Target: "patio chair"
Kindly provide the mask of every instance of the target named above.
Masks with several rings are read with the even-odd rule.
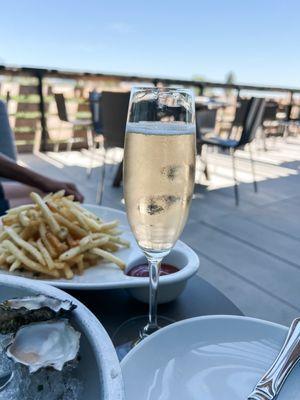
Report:
[[[264,150],[267,151],[266,137],[275,136],[279,136],[283,135],[283,131],[277,119],[278,105],[276,102],[272,101],[266,101],[265,106],[262,118],[262,138],[263,142]]]
[[[294,104],[290,104],[284,107],[285,118],[283,119],[278,120],[279,125],[282,127],[283,132],[282,136],[286,139],[292,132],[290,128],[295,127],[293,128],[297,128],[296,132],[298,132],[298,128],[300,127],[300,114],[299,107],[295,115],[291,115],[295,113],[291,112],[293,111]]]
[[[89,147],[93,146],[92,145],[92,138],[91,127],[92,121],[89,119],[70,119],[68,115],[64,95],[63,93],[55,93],[54,95],[57,108],[58,116],[63,126],[64,122],[65,123],[72,127],[72,130],[77,127],[83,127],[87,128],[87,142]],[[73,143],[76,142],[74,135],[74,131],[67,141],[67,151],[71,151]],[[54,145],[54,151],[58,151],[60,142],[59,137],[57,141]]]
[[[197,133],[200,137],[214,130],[216,125],[217,109],[211,109],[213,110],[205,109],[196,109],[196,125]]]
[[[101,93],[99,92],[93,91],[89,93],[89,106],[91,114],[92,120],[92,136],[89,141],[89,149],[92,153],[90,159],[90,166],[86,169],[88,179],[91,175],[93,167],[93,163],[95,158],[95,152],[98,147],[103,147],[103,141],[104,139],[102,133],[103,124],[102,120],[101,105]]]
[[[251,101],[251,99],[243,98],[244,99],[239,99],[238,102],[235,113],[234,119],[232,125],[233,126],[239,127],[243,126],[246,116],[247,113],[249,109],[249,105]]]
[[[100,116],[102,123],[102,129],[104,152],[104,162],[102,170],[102,175],[98,187],[96,200],[100,205],[102,202],[105,179],[105,167],[107,150],[115,147],[124,148],[124,143],[126,124],[130,93],[128,92],[102,92],[101,96],[98,101],[99,102]],[[112,186],[119,187],[122,179],[123,160],[119,166],[116,175]]]
[[[235,155],[235,151],[249,143],[249,148],[251,167],[253,177],[253,181],[254,191],[257,192],[257,183],[255,177],[254,162],[252,154],[252,150],[250,144],[255,137],[256,132],[261,123],[264,109],[265,99],[261,98],[252,98],[248,105],[248,109],[245,114],[242,128],[242,132],[239,140],[229,139],[224,139],[219,136],[213,136],[206,138],[199,138],[201,145],[201,150],[203,149],[203,145],[211,146],[215,146],[220,148],[224,150],[229,150],[232,158],[232,163],[234,183],[235,202],[237,206],[239,202],[238,183],[236,175]]]
[[[6,104],[2,101],[0,101],[0,153],[10,158],[16,162],[17,156],[17,151],[15,143],[15,138],[9,122],[8,114]],[[2,187],[0,184],[0,216],[4,215],[9,206],[8,202],[5,198]],[[5,181],[5,178],[0,178],[0,181]]]
[[[197,137],[200,138],[204,136],[209,133],[213,132],[215,130],[217,113],[217,109],[213,109],[211,110],[207,109],[199,108],[196,107],[196,114],[195,112],[196,120],[196,125]],[[207,165],[208,164],[204,163],[204,173],[205,175],[207,180],[209,180]]]
[[[244,98],[239,98],[237,102],[234,117],[232,121],[227,120],[223,121],[221,121],[220,128],[220,132],[224,132],[227,136],[228,139],[237,137],[240,133],[241,127],[242,127],[246,112],[247,112],[250,99]]]
[[[12,130],[10,126],[7,109],[6,104],[2,101],[0,101],[0,152],[3,154],[16,161],[17,157],[17,152],[15,142],[15,138]]]

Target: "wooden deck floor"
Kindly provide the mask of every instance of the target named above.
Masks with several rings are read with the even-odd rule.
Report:
[[[214,285],[228,297],[247,315],[287,324],[296,316],[300,316],[300,140],[290,137],[287,141],[268,142],[269,150],[265,152],[256,149],[255,155],[259,192],[255,194],[252,186],[249,160],[247,151],[239,151],[238,156],[238,174],[240,181],[240,207],[235,207],[232,185],[231,161],[228,156],[214,152],[208,154],[211,177],[211,182],[207,188],[197,185],[188,223],[181,238],[198,253],[201,260],[200,275]],[[75,181],[84,194],[87,202],[95,204],[95,193],[102,163],[101,153],[95,157],[93,173],[90,179],[86,179],[85,167],[90,164],[90,154],[86,152],[74,152],[70,153],[51,153],[39,156],[24,153],[19,159],[26,165],[58,179]],[[122,198],[122,188],[116,189],[111,187],[111,182],[116,169],[116,163],[122,155],[118,150],[109,153],[109,161],[103,205],[123,209]]]

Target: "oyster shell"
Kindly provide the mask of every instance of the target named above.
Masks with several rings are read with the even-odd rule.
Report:
[[[27,325],[19,329],[12,342],[7,349],[7,355],[16,362],[20,363],[29,367],[30,374],[42,368],[51,367],[57,370],[61,371],[66,363],[75,359],[78,354],[81,334],[72,327],[66,319],[34,323]]]
[[[51,320],[51,319],[63,316],[75,309],[77,307],[73,303],[67,300],[63,301],[56,298],[40,294],[35,296],[26,297],[7,300],[0,304],[0,333],[2,334],[13,333],[17,331],[19,327],[34,322]]]

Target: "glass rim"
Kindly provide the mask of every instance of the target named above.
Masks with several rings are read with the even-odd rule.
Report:
[[[184,92],[194,94],[193,90],[192,88],[188,88],[170,87],[166,86],[160,87],[156,87],[138,86],[134,86],[131,88],[131,92],[138,91],[149,91],[168,92]]]

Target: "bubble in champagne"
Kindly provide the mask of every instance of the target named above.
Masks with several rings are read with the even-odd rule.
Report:
[[[140,203],[138,208],[141,213],[145,213],[149,215],[156,215],[162,213],[166,211],[176,203],[182,200],[183,199],[179,196],[171,195],[158,195],[142,199]]]
[[[170,166],[163,167],[161,170],[162,175],[166,176],[169,180],[173,181],[174,180],[179,176],[182,169],[182,165],[168,165]]]

